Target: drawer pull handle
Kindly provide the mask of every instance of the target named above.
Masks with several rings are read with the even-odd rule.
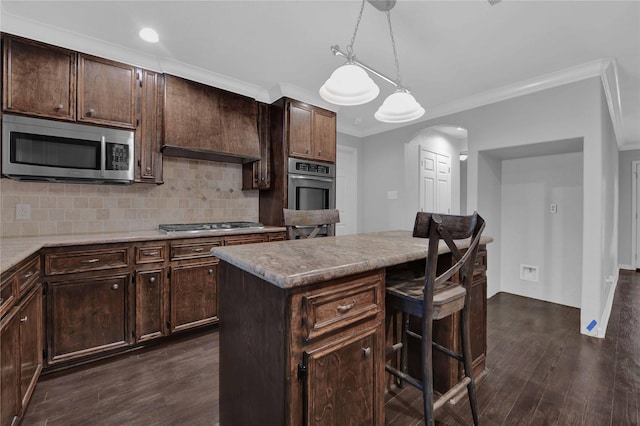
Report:
[[[356,304],[357,303],[356,300],[353,300],[352,302],[346,305],[338,305],[336,309],[340,312],[343,313],[348,311],[352,309]]]
[[[114,290],[117,290],[119,288],[118,284],[114,284],[110,287]]]
[[[363,353],[363,357],[365,358],[369,358],[371,354],[371,348],[369,347],[362,349]]]
[[[32,271],[30,271],[26,273],[23,277],[23,278],[27,279],[34,275],[36,273]]]
[[[205,249],[201,248],[192,248],[192,252],[201,252]]]
[[[21,322],[27,322],[28,318],[28,316],[24,316],[26,317],[20,319]]]
[[[155,277],[150,277],[149,280],[150,283],[155,283],[156,279]]]
[[[95,263],[100,261],[100,259],[96,258],[93,259],[83,260],[82,259],[81,263],[88,264],[90,264]]]
[[[144,253],[144,256],[159,256],[159,252],[157,251],[146,251],[142,253]]]

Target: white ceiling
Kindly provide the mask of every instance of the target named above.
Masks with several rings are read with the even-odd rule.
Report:
[[[329,48],[337,43],[344,51],[351,37],[360,7],[360,0],[290,1],[21,1],[1,0],[0,5],[0,30],[7,32],[181,76],[271,102],[285,95],[338,111],[338,130],[356,136],[366,136],[399,127],[374,121],[373,114],[393,88],[387,83],[377,79],[382,94],[368,105],[339,108],[326,103],[318,96],[318,89],[343,59],[332,55]],[[492,7],[486,0],[456,1],[431,1],[399,0],[391,13],[403,84],[409,88],[427,111],[425,120],[508,97],[522,89],[533,91],[576,79],[599,75],[600,60],[615,59],[619,81],[621,120],[619,145],[623,148],[640,148],[640,1],[539,1],[505,0]],[[359,60],[391,77],[395,77],[395,67],[385,15],[367,3],[353,50]],[[146,44],[136,35],[143,25],[155,28],[161,37],[158,44]]]

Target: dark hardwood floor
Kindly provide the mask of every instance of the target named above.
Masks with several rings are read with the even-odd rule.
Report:
[[[578,334],[580,310],[500,292],[488,301],[488,374],[478,387],[480,418],[482,425],[639,425],[640,419],[640,272],[621,271],[605,340]],[[77,425],[218,425],[218,335],[215,329],[189,335],[169,345],[147,349],[69,371],[43,376],[37,386],[22,425],[72,426]],[[388,393],[385,412],[387,425],[416,425],[422,423],[421,395],[408,385],[398,392]],[[437,415],[438,424],[471,425],[471,417],[467,399],[463,398],[454,406],[445,406]]]

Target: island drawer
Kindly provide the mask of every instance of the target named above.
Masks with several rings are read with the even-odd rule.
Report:
[[[384,300],[382,289],[382,275],[376,274],[359,278],[340,285],[331,286],[302,296],[303,338],[308,341],[331,332],[339,330],[356,322],[375,317],[381,311]]]
[[[210,252],[212,248],[222,246],[223,242],[222,238],[217,238],[215,239],[205,239],[207,240],[200,239],[189,241],[177,241],[171,243],[171,260],[177,260],[194,259],[208,257],[212,257]]]
[[[125,267],[129,266],[129,248],[125,246],[114,247],[73,251],[69,251],[63,250],[59,252],[46,253],[44,259],[45,275],[55,275]]]
[[[135,263],[140,264],[162,262],[166,259],[166,243],[152,243],[143,245],[139,245],[135,247]]]

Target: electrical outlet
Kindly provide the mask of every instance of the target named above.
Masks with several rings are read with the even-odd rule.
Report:
[[[30,206],[29,204],[16,204],[16,220],[29,220],[31,219],[31,215]]]

